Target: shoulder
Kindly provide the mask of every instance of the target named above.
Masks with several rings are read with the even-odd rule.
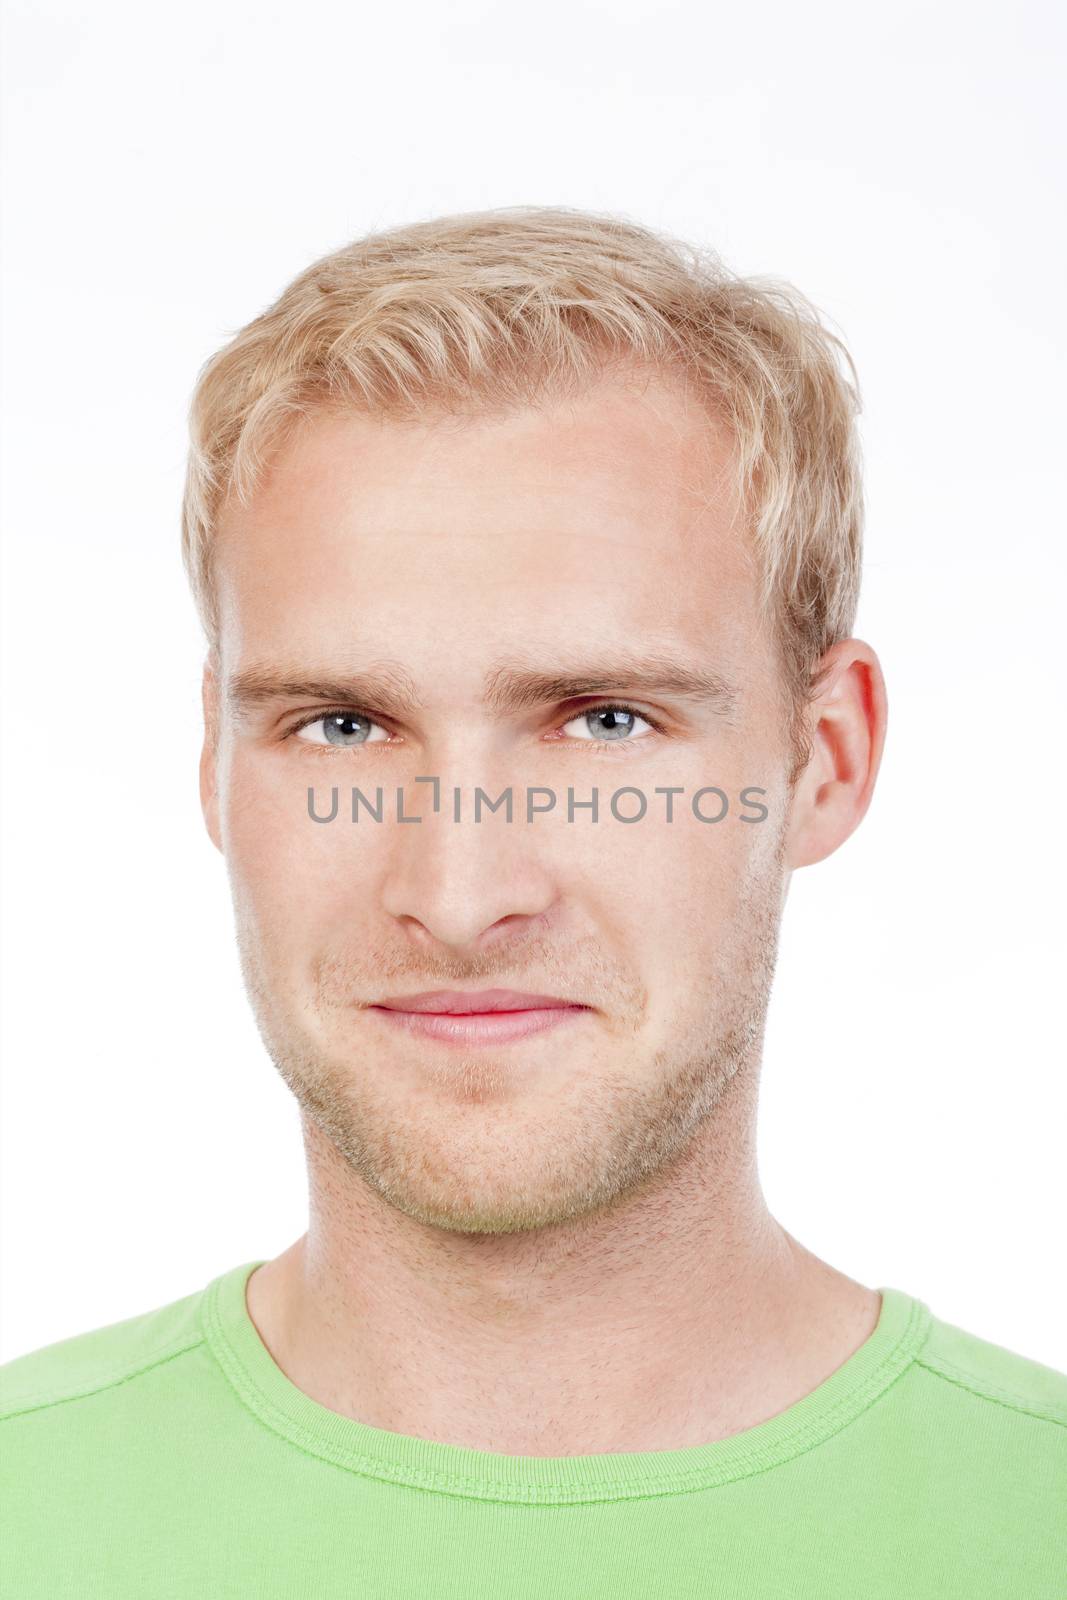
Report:
[[[128,1383],[204,1343],[200,1313],[204,1288],[157,1308],[53,1342],[0,1365],[0,1424],[55,1409]]]
[[[917,1368],[928,1377],[942,1404],[983,1416],[991,1426],[998,1413],[1006,1414],[1002,1420],[1013,1428],[1024,1428],[1034,1443],[1040,1438],[1052,1451],[1067,1452],[1067,1372],[1053,1368],[948,1322],[932,1316],[928,1335],[915,1359]]]

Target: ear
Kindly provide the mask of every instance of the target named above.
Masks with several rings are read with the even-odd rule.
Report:
[[[821,683],[807,710],[812,753],[795,786],[786,843],[786,861],[790,869],[816,863],[831,854],[850,836],[867,812],[881,760],[887,724],[887,701],[883,675],[877,655],[864,641],[850,638],[833,645],[820,662]]]
[[[204,736],[199,767],[200,800],[207,831],[212,841],[219,850],[223,851],[219,821],[218,778],[219,699],[217,677],[209,658],[205,663],[202,682],[202,702],[204,722]]]

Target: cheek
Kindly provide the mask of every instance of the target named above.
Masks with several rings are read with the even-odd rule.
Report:
[[[729,812],[720,823],[701,824],[688,817],[678,828],[663,830],[673,836],[655,863],[655,891],[646,897],[640,927],[653,957],[668,970],[668,981],[677,983],[683,973],[718,971],[747,940],[749,923],[775,898],[781,875],[782,818],[769,793],[764,800],[769,815],[758,823],[741,822],[740,809],[731,792]]]
[[[219,797],[224,850],[231,882],[243,909],[277,945],[295,945],[306,934],[351,922],[368,899],[367,887],[374,869],[373,837],[344,825],[347,787],[309,774],[271,772],[270,763],[238,749],[227,764],[227,782]],[[312,802],[316,817],[330,818],[335,787],[338,809],[332,821],[315,821],[309,811],[309,787],[314,791]]]
[[[732,796],[728,815],[719,823],[700,823],[688,810],[688,797],[677,797],[673,822],[645,820],[625,827],[616,823],[588,832],[583,846],[573,849],[569,865],[574,890],[605,917],[645,973],[663,975],[668,983],[680,959],[689,959],[694,949],[712,950],[743,909],[745,881],[751,876],[751,854],[757,846],[751,835],[762,830],[738,823]],[[707,798],[708,815],[715,815],[720,806],[711,796]]]

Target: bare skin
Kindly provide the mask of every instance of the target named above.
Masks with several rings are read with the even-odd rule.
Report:
[[[881,1297],[808,1252],[767,1211],[754,1152],[760,1052],[778,929],[791,871],[829,856],[861,822],[885,739],[885,693],[876,654],[859,639],[835,645],[811,716],[812,756],[794,787],[781,675],[731,488],[729,439],[670,382],[611,378],[578,399],[476,421],[406,425],[350,415],[313,417],[282,447],[250,505],[225,509],[216,550],[222,625],[219,666],[205,668],[201,790],[207,829],[228,863],[245,981],[266,1048],[300,1105],[309,1178],[308,1230],[248,1280],[248,1312],[275,1361],[298,1388],[331,1410],[398,1433],[514,1455],[552,1456],[679,1448],[727,1437],[780,1413],[825,1380],[874,1331]],[[460,1047],[387,1026],[376,1003],[425,989],[493,987],[557,995],[586,1006],[563,1026],[509,1043]],[[603,691],[488,705],[483,692],[502,664],[558,677],[610,664]],[[651,683],[619,658],[654,652],[713,675],[722,692],[700,700]],[[364,680],[345,701],[294,690],[236,704],[233,689],[260,675]],[[516,792],[516,819],[451,820],[451,786]],[[404,790],[404,813],[422,823],[347,821],[349,788]],[[314,719],[343,710],[364,718],[365,743],[331,745]],[[688,796],[709,784],[730,796],[733,814],[711,826],[693,815]],[[607,802],[620,786],[637,786],[650,802],[640,823],[618,821]],[[365,678],[388,663],[412,693],[400,708]],[[598,822],[565,816],[567,788],[601,795]],[[748,785],[765,790],[766,821],[740,823],[736,796]],[[559,794],[555,812],[524,821],[524,791],[537,784]],[[311,785],[324,809],[336,784],[342,811],[329,827],[310,821],[305,800]],[[627,736],[605,741],[600,707],[627,706]],[[434,815],[424,774],[440,775],[445,802]],[[670,823],[656,786],[681,786]]]

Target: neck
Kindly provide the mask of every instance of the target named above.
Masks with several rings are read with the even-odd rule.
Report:
[[[729,1436],[776,1415],[824,1381],[872,1332],[880,1309],[879,1295],[839,1273],[798,1244],[767,1211],[756,1171],[753,1116],[738,1083],[675,1167],[616,1207],[529,1233],[470,1235],[428,1226],[393,1208],[350,1169],[320,1129],[304,1118],[309,1169],[310,1223],[306,1234],[248,1280],[248,1311],[272,1357],[296,1386],[331,1410],[394,1432],[506,1454],[544,1456],[681,1448]]]

